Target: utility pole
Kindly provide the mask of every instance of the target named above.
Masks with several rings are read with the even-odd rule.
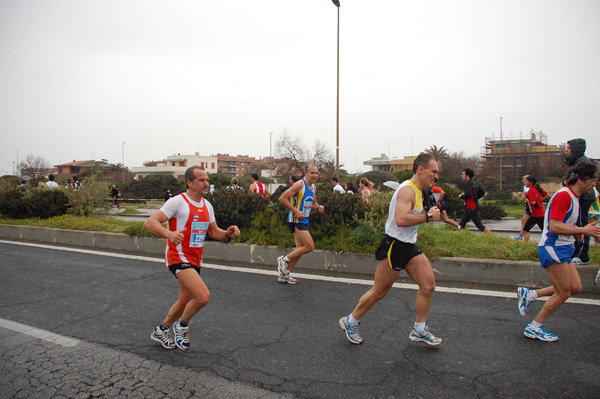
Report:
[[[498,147],[500,156],[500,173],[499,190],[502,191],[503,175],[503,161],[502,156],[503,158],[502,150],[503,152],[503,147]],[[500,146],[503,146],[502,123],[502,117],[500,117]]]

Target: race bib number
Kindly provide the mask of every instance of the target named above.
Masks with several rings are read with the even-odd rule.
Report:
[[[312,199],[308,198],[304,203],[303,211],[306,216],[309,216],[311,212],[313,203]]]
[[[192,222],[191,226],[190,245],[188,246],[197,248],[199,247],[203,247],[209,224],[208,222]]]

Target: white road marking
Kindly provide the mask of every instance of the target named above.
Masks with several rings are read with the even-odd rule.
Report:
[[[53,333],[49,331],[32,327],[27,325],[1,318],[0,319],[0,327],[37,338],[39,339],[66,347],[73,347],[79,344],[81,341],[61,335]]]
[[[164,259],[160,258],[100,251],[65,247],[59,247],[50,245],[42,244],[0,240],[1,243],[64,251],[134,260],[144,261],[164,264]],[[516,289],[512,292],[448,287],[436,286],[436,292],[501,298],[516,299]],[[305,273],[296,273],[296,276],[303,279],[360,285],[370,286],[373,284],[373,280],[318,275]],[[210,269],[255,274],[277,276],[278,272],[274,269],[273,271],[261,269],[221,265],[207,263],[203,263],[202,268]],[[575,297],[568,299],[568,303],[572,303],[589,305],[600,306],[600,300],[596,299],[580,298]],[[393,288],[417,290],[418,286],[415,284],[399,283],[394,283]],[[536,300],[547,300],[547,298],[540,298]]]

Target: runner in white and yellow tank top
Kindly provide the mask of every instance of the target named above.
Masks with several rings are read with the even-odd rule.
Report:
[[[399,186],[392,197],[389,208],[389,215],[386,223],[385,234],[376,253],[376,258],[379,262],[376,269],[373,287],[363,295],[352,312],[339,320],[339,324],[345,331],[347,339],[354,344],[363,343],[359,331],[359,321],[372,307],[376,302],[386,296],[401,271],[405,269],[407,273],[419,286],[415,300],[416,319],[409,336],[410,341],[421,342],[431,346],[438,345],[443,341],[429,332],[426,322],[433,292],[435,288],[435,279],[432,267],[428,259],[415,244],[417,237],[417,225],[440,219],[440,210],[434,205],[427,214],[423,213],[422,190],[433,186],[438,176],[438,163],[430,154],[421,153],[413,163],[413,177]]]

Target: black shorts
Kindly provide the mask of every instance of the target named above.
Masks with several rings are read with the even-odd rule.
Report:
[[[196,270],[199,275],[201,274],[201,267],[198,267],[189,263],[178,263],[180,264],[175,264],[171,265],[168,267],[175,277],[177,277],[177,273],[178,271],[192,268]]]
[[[288,222],[288,226],[291,233],[295,233],[295,229],[301,230],[304,231],[309,231],[310,233],[310,228],[308,223],[292,223]]]
[[[531,216],[526,222],[523,228],[524,231],[529,232],[533,227],[536,223],[542,232],[543,230],[544,217],[535,217]]]
[[[380,244],[375,253],[376,260],[382,260],[387,258],[391,268],[398,271],[403,270],[411,259],[423,253],[415,244],[403,242],[391,237],[386,234],[382,239]]]

